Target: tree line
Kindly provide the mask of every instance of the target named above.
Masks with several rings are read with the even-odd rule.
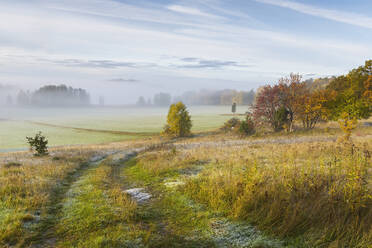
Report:
[[[173,102],[182,102],[188,105],[229,105],[235,102],[236,104],[241,105],[249,105],[253,104],[255,94],[254,90],[246,91],[240,91],[229,89],[223,90],[210,90],[190,91],[186,92],[179,96],[172,97],[169,93],[156,93],[152,99],[146,99],[142,96],[139,97],[136,104],[138,106],[169,106]]]
[[[247,114],[245,121],[234,117],[224,124],[222,130],[226,132],[235,132],[241,135],[250,135],[254,133],[257,128],[270,127],[275,131],[285,130],[289,132],[294,131],[294,123],[299,124],[306,129],[313,129],[320,120],[324,121],[335,120],[339,122],[341,129],[346,132],[344,138],[348,141],[351,134],[351,130],[355,128],[358,120],[371,117],[372,111],[372,60],[367,60],[364,65],[352,70],[346,75],[335,77],[302,81],[302,75],[291,73],[290,76],[279,79],[277,83],[273,85],[266,85],[258,89],[254,100],[253,111]],[[164,128],[163,133],[172,136],[186,136],[190,135],[192,126],[191,117],[184,103],[180,102],[171,105],[168,113],[167,124]],[[233,101],[232,108],[232,113],[237,104]]]
[[[85,89],[69,87],[63,84],[61,85],[47,85],[40,88],[32,92],[20,90],[16,97],[16,101],[17,105],[22,106],[33,106],[58,107],[81,106],[85,106],[90,105],[90,95]]]
[[[352,70],[346,75],[312,82],[306,81],[301,81],[301,75],[297,74],[292,74],[288,77],[279,79],[275,85],[267,85],[260,88],[257,93],[254,106],[253,116],[257,125],[266,124],[270,126],[276,131],[284,129],[292,131],[294,122],[302,123],[303,127],[309,129],[314,128],[317,123],[321,120],[338,120],[343,129],[351,129],[359,119],[368,118],[372,112],[372,60],[367,60],[364,65]]]

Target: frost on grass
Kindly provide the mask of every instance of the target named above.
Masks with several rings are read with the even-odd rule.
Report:
[[[270,239],[266,237],[253,226],[241,223],[235,223],[231,222],[226,219],[220,219],[212,221],[211,225],[212,229],[212,237],[217,247],[236,247],[259,248],[275,248],[284,247],[280,241]]]
[[[169,188],[174,188],[181,185],[183,185],[186,183],[183,181],[168,181],[170,182],[165,182],[164,185]]]
[[[128,194],[138,202],[142,202],[147,200],[151,198],[151,194],[144,192],[144,188],[133,188],[131,189],[125,190],[124,192]]]

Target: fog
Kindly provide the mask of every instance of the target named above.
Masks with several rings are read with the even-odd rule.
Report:
[[[147,106],[169,106],[172,102],[182,101],[189,105],[229,105],[236,101],[238,104],[247,105],[252,104],[254,96],[254,89],[245,90],[227,89],[228,88],[220,89],[216,88],[212,89],[204,89],[196,90],[197,87],[178,87],[181,88],[172,92],[159,86],[156,90],[149,88],[142,90],[138,86],[136,92],[129,91],[133,86],[125,86],[121,85],[108,87],[104,90],[90,87],[84,88],[76,88],[72,86],[63,84],[47,84],[34,89],[11,85],[0,85],[0,106],[7,107],[61,107],[104,106],[111,106],[134,105],[142,107]],[[118,79],[110,83],[117,83]],[[182,88],[188,89],[186,92]],[[136,82],[127,82],[135,84]]]
[[[284,22],[293,26],[283,29],[282,20],[274,18],[289,18],[287,14],[274,15],[266,8],[264,3],[258,4],[253,1],[216,1],[206,4],[201,1],[134,1],[128,0],[108,1],[76,1],[70,0],[56,1],[32,0],[1,1],[0,32],[4,35],[0,40],[0,60],[1,66],[0,83],[27,91],[34,91],[45,85],[64,85],[88,90],[92,104],[98,104],[101,96],[107,105],[135,104],[138,98],[142,96],[147,99],[160,92],[168,93],[175,97],[189,91],[234,89],[240,91],[247,91],[272,82],[292,72],[301,74],[305,77],[319,77],[344,74],[347,70],[363,63],[372,51],[372,39],[365,30],[366,20],[360,25],[352,18],[344,18],[354,20],[351,24],[323,21],[315,21],[309,16],[304,15],[301,22],[295,22],[291,19]],[[1,95],[16,94],[1,88]]]

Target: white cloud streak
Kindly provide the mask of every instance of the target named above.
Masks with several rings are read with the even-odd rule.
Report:
[[[188,7],[180,5],[170,5],[166,7],[168,8],[166,9],[183,14],[199,16],[204,17],[212,18],[221,19],[221,17],[211,14],[201,11],[200,9]]]
[[[133,78],[141,81],[140,87],[149,86],[148,82],[153,82],[170,89],[179,90],[182,83],[183,90],[188,90],[192,87],[207,87],[200,82],[212,82],[218,79],[244,82],[250,88],[285,75],[290,72],[329,74],[336,74],[342,72],[363,61],[366,56],[372,53],[371,45],[360,41],[351,42],[346,39],[326,39],[312,34],[306,35],[299,35],[294,32],[283,32],[269,29],[270,25],[257,25],[244,10],[237,12],[235,8],[223,10],[219,5],[209,7],[209,3],[199,6],[196,0],[189,6],[186,1],[173,5],[145,4],[133,5],[107,0],[35,0],[31,4],[25,0],[23,4],[1,3],[0,22],[0,63],[2,70],[0,77],[1,82],[33,81],[37,84],[54,81],[95,83],[99,85],[111,78],[122,79]],[[180,62],[180,58],[193,58]],[[128,92],[129,97],[137,94]],[[233,21],[239,18],[239,24]]]
[[[357,26],[372,29],[372,18],[359,14],[341,11],[327,9],[316,7],[309,5],[295,2],[291,1],[279,0],[254,0],[261,3],[268,4],[285,8],[293,10],[302,13],[323,18],[339,22]]]

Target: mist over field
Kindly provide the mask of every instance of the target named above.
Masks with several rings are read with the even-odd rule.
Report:
[[[372,0],[44,0],[0,0],[0,248],[284,248],[372,248]]]

